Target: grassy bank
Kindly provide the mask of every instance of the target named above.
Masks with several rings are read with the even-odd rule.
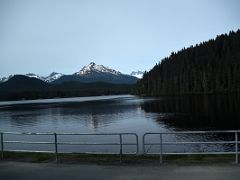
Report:
[[[233,164],[235,161],[235,155],[168,155],[163,157],[164,164],[213,164],[217,163],[219,164],[224,163]],[[120,160],[119,155],[115,155],[93,154],[58,154],[58,163],[68,163],[75,164],[73,163],[79,164],[83,163],[106,164],[119,164]],[[12,152],[5,152],[3,161],[19,161],[24,162],[43,163],[56,162],[55,154],[50,153],[46,153]],[[122,160],[122,164],[159,164],[159,156],[133,155],[123,155]]]

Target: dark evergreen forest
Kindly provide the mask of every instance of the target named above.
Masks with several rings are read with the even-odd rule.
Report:
[[[194,94],[203,94],[226,93],[240,93],[240,30],[234,32],[232,31],[227,34],[218,36],[214,39],[210,39],[209,41],[185,48],[177,52],[173,52],[170,56],[165,58],[153,67],[150,71],[145,73],[142,79],[138,82],[135,90],[137,94],[150,96],[169,95]]]
[[[123,94],[129,94],[133,87],[133,85],[125,84],[113,84],[102,82],[87,83],[73,82],[67,82],[59,84],[49,84],[38,79],[34,78],[27,77],[22,75],[16,75],[6,82],[0,84],[0,100],[11,100],[34,99],[58,98],[74,97],[87,96],[110,95]]]

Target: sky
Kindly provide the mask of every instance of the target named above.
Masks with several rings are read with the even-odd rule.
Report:
[[[66,74],[72,74],[91,62],[104,65],[124,73],[128,74],[135,70],[147,71],[164,58],[168,56],[173,52],[209,39],[232,30],[236,30],[240,28],[240,0],[0,0],[0,77],[7,76],[11,74],[25,74],[30,72],[45,76],[53,72],[60,72]]]

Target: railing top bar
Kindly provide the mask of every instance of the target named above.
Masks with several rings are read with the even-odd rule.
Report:
[[[55,133],[58,135],[138,135],[135,133]]]
[[[41,133],[25,132],[0,132],[0,133],[5,134],[23,135],[55,135],[53,134],[62,135],[133,135],[137,136],[137,134],[135,133]]]
[[[220,133],[240,133],[240,130],[216,130],[212,131],[187,131],[169,132],[148,132],[143,135],[152,134],[204,134],[211,133],[209,134]],[[139,136],[136,133],[56,133],[58,135],[132,135]],[[25,132],[0,132],[0,133],[4,134],[8,134],[25,135],[54,135],[55,133],[43,133]]]
[[[26,132],[0,132],[0,133],[4,134],[8,134],[21,135],[54,135],[54,133],[40,133]]]
[[[148,132],[143,135],[154,134],[206,134],[210,133],[208,134],[221,133],[240,133],[240,130],[216,130],[212,131],[185,131],[169,132],[158,132],[160,133],[156,132],[152,132],[154,133]]]

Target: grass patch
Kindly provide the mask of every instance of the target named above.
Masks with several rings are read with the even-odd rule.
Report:
[[[30,162],[34,162],[38,163],[45,162],[50,162],[55,160],[55,155],[51,153],[43,153],[27,152],[4,152],[4,156],[3,160],[17,161]]]
[[[235,156],[233,155],[221,155],[217,154],[219,155],[170,155],[166,156],[163,158],[166,163],[173,164],[171,163],[178,164],[214,164],[219,163],[217,164],[226,163],[231,164],[235,162]]]
[[[163,164],[189,164],[193,165],[204,164],[214,164],[219,163],[226,164],[233,164],[235,161],[235,155],[167,155],[163,157]],[[120,164],[120,159],[119,155],[93,154],[66,154],[60,153],[58,156],[58,163],[65,163],[76,164],[83,163],[104,164]],[[23,152],[4,152],[4,161],[17,161],[26,162],[41,163],[56,162],[55,154],[51,153],[45,153]],[[151,155],[123,155],[122,160],[122,165],[132,164],[136,165],[141,164],[159,164],[160,160],[159,161],[159,156]]]

